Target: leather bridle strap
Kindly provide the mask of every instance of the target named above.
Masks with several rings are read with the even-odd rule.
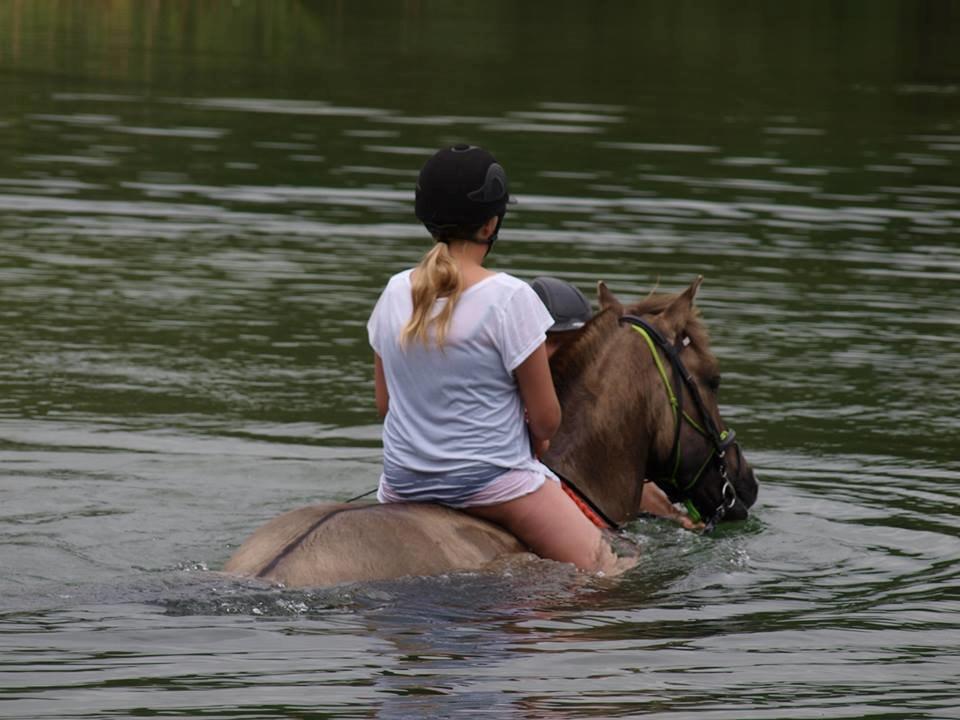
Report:
[[[720,431],[705,406],[696,383],[679,356],[683,346],[679,348],[668,342],[656,328],[638,316],[624,315],[619,318],[621,323],[626,323],[643,337],[650,350],[668,395],[675,418],[674,440],[669,463],[672,467],[670,481],[678,491],[688,492],[699,482],[710,460],[715,460],[720,475],[724,482],[721,492],[721,501],[706,523],[707,531],[713,528],[737,502],[736,492],[729,479],[725,459],[726,450],[736,443],[734,430]],[[681,459],[680,443],[681,425],[684,420],[713,444],[713,451],[694,476],[681,489],[678,476]],[[683,391],[684,385],[696,407],[703,426],[683,410]],[[690,499],[686,497],[685,504],[692,520],[700,521],[702,516]],[[673,370],[673,384],[669,379],[658,349],[668,358]]]
[[[720,475],[724,482],[721,492],[721,501],[710,518],[706,520],[704,532],[709,532],[738,501],[735,489],[729,480],[725,460],[726,449],[736,444],[736,434],[732,429],[720,431],[706,409],[696,383],[678,355],[680,350],[665,339],[656,328],[638,316],[623,315],[619,322],[628,324],[643,337],[648,346],[664,385],[675,417],[674,439],[670,457],[672,468],[670,481],[679,493],[687,493],[696,486],[711,461],[715,461]],[[681,457],[680,445],[681,427],[684,421],[713,443],[713,449],[697,472],[681,487],[678,476]],[[562,487],[589,519],[596,525],[617,531],[622,528],[613,521],[571,481],[553,470],[554,474],[560,479]],[[693,401],[703,424],[699,423],[683,410],[683,391],[684,385]],[[694,522],[700,522],[704,518],[688,496],[684,501],[688,514]],[[669,378],[658,349],[667,357],[672,367],[674,383]]]

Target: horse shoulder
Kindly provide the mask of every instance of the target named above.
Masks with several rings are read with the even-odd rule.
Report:
[[[227,572],[261,578],[291,586],[311,586],[479,569],[503,556],[525,551],[517,539],[491,523],[442,506],[414,503],[378,505],[315,505],[285,513],[265,524],[250,537],[224,567]]]

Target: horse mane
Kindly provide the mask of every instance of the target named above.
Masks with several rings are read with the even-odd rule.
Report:
[[[581,329],[576,332],[576,336],[561,346],[551,360],[551,369],[555,388],[561,404],[570,388],[571,380],[578,377],[593,359],[611,331],[619,325],[618,319],[613,310],[608,308],[597,314]]]

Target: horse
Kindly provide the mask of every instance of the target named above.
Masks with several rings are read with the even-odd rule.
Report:
[[[581,330],[571,333],[551,359],[551,370],[564,420],[542,461],[555,472],[586,512],[612,529],[637,518],[644,482],[655,481],[673,502],[685,503],[690,515],[710,529],[718,523],[745,519],[757,495],[758,483],[731,430],[725,428],[718,410],[719,367],[694,300],[703,279],[698,276],[682,294],[652,294],[634,305],[623,306],[603,282],[598,283],[599,311]],[[495,524],[447,507],[426,503],[363,504],[327,503],[302,507],[280,515],[254,531],[224,566],[224,572],[293,587],[310,587],[482,569],[528,551],[517,538]]]

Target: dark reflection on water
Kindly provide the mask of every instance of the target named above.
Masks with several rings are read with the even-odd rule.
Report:
[[[244,0],[238,3],[8,1],[0,4],[0,592],[0,685],[9,717],[243,716],[430,717],[488,714],[523,717],[954,717],[958,573],[957,338],[960,270],[960,59],[956,4],[895,2],[714,5],[693,0],[584,8],[569,3],[381,4]],[[759,504],[750,521],[703,539],[648,520],[629,528],[646,552],[641,566],[619,583],[585,580],[549,563],[498,568],[493,573],[303,592],[239,583],[211,574],[254,526],[278,512],[319,499],[346,499],[375,485],[380,455],[364,323],[386,277],[415,261],[427,245],[409,210],[417,166],[439,144],[467,139],[493,148],[507,168],[518,197],[492,262],[523,277],[557,274],[588,290],[601,278],[625,299],[707,278],[698,299],[724,370],[722,405],[763,481]]]

